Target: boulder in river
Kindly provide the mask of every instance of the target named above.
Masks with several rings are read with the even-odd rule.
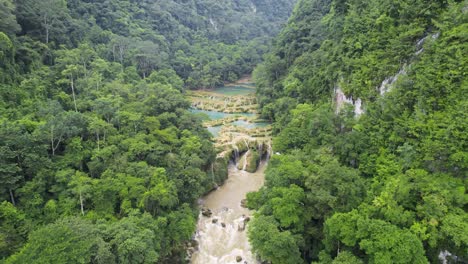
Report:
[[[193,238],[190,242],[190,246],[196,249],[198,249],[199,245],[198,241],[194,239]]]
[[[248,222],[250,221],[250,217],[248,216],[243,215],[243,219],[239,225],[238,226],[238,231],[244,231]]]
[[[215,218],[213,220],[212,218],[212,223],[215,224],[219,221],[217,220],[219,219]]]
[[[202,215],[206,217],[211,217],[212,213],[212,211],[210,209],[206,208],[202,208]]]
[[[226,226],[226,224],[225,223],[221,223],[221,225],[224,229]]]
[[[241,207],[246,208],[247,208],[247,199],[242,199],[241,202]]]
[[[241,262],[243,258],[241,256],[237,256],[236,259],[237,262]]]

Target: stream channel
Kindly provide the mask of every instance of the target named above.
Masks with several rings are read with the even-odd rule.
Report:
[[[227,155],[231,157],[228,167],[228,177],[223,185],[208,194],[199,200],[200,207],[211,212],[209,217],[200,212],[195,239],[198,245],[191,257],[191,263],[196,264],[253,263],[259,263],[251,250],[247,236],[248,222],[253,212],[241,206],[241,201],[245,198],[247,193],[258,190],[264,184],[264,174],[270,150],[270,135],[271,129],[268,123],[258,120],[256,114],[255,87],[247,81],[242,82],[209,91],[195,91],[189,96],[192,102],[193,112],[206,114],[209,118],[204,122],[204,126],[213,134],[215,145],[219,151],[218,156]],[[257,160],[258,165],[254,170],[246,171],[248,152],[260,153],[261,158]],[[247,145],[247,151],[240,152],[237,143]]]

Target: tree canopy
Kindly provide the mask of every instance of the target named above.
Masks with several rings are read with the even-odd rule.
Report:
[[[186,253],[185,246],[195,231],[197,212],[197,199],[226,178],[226,164],[216,164],[216,154],[210,133],[202,126],[200,118],[189,111],[190,104],[185,97],[186,89],[216,87],[235,80],[251,71],[269,48],[271,39],[286,21],[293,7],[294,0],[216,1],[211,0],[189,1],[133,1],[123,0],[101,1],[61,0],[0,0],[0,262],[11,263],[182,263]]]
[[[468,254],[466,198],[467,178],[467,101],[465,97],[468,90],[466,75],[468,62],[466,1],[376,1],[301,0],[297,5],[287,25],[275,40],[272,51],[265,56],[265,61],[255,69],[254,78],[258,87],[257,95],[263,117],[274,121],[275,134],[273,147],[278,154],[273,156],[266,172],[266,186],[259,191],[248,195],[248,206],[258,210],[249,238],[262,259],[274,263],[287,263],[266,251],[271,247],[269,239],[261,240],[254,231],[275,224],[278,232],[294,239],[295,250],[300,250],[302,261],[319,263],[439,263],[439,254],[446,255],[447,261],[467,261]]]

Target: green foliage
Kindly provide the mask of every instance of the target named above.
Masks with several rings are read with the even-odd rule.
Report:
[[[26,239],[27,228],[25,214],[13,206],[11,203],[5,201],[0,204],[0,221],[1,225],[0,238],[0,257],[3,258],[9,256],[20,248]]]
[[[256,253],[263,259],[267,259],[275,264],[278,263],[284,264],[291,263],[302,263],[296,239],[288,230],[283,232],[278,229],[279,225],[273,217],[263,216],[257,216],[252,221],[251,226],[248,231],[249,233],[250,241]]]
[[[369,263],[427,263],[422,243],[416,236],[408,230],[402,230],[395,226],[387,223],[381,220],[368,219],[361,216],[356,210],[349,213],[338,213],[326,221],[325,229],[327,233],[327,242],[330,249],[337,243],[341,242],[346,246],[352,248],[359,246],[359,249],[366,253]]]
[[[325,220],[335,212],[347,212],[361,203],[365,193],[366,181],[360,177],[357,170],[343,166],[325,149],[314,152],[312,156],[296,150],[291,153],[273,156],[266,172],[266,184],[259,192],[247,194],[248,206],[257,210],[263,216],[272,217],[282,231],[288,231],[301,242],[297,244],[301,251],[307,254],[317,254],[320,249],[320,245],[324,235],[321,229]],[[251,223],[251,229],[262,224],[260,219]],[[255,240],[254,234],[249,234],[250,241]],[[272,260],[266,256],[265,260]]]
[[[172,263],[184,261],[185,243],[194,233],[197,215],[194,209],[198,198],[227,178],[227,160],[217,160],[209,132],[204,129],[199,118],[189,112],[190,103],[184,97],[185,89],[220,86],[251,72],[270,46],[269,41],[292,11],[294,0],[216,1],[152,1],[8,0],[0,1],[0,259],[10,263]]]
[[[4,32],[9,35],[11,36],[18,32],[21,28],[16,19],[15,13],[16,9],[16,4],[11,0],[3,0],[1,1],[0,2],[0,32]]]
[[[16,17],[25,34],[54,48],[64,45],[70,48],[86,42],[99,45],[99,55],[109,61],[118,62],[125,67],[134,65],[141,77],[147,77],[154,71],[174,69],[190,88],[213,87],[227,81],[233,81],[242,75],[251,72],[254,66],[259,63],[268,46],[268,39],[278,33],[281,24],[286,20],[293,8],[294,0],[271,1],[259,0],[250,2],[242,1],[223,1],[203,0],[196,3],[175,1],[158,2],[150,1],[126,1],[98,2],[50,0],[44,1],[21,0],[16,3]],[[5,16],[4,21],[9,30],[18,31],[19,26],[8,22],[11,20],[16,22],[15,16],[10,14],[14,8],[13,4],[5,0]]]
[[[50,263],[54,262],[67,263],[88,263],[96,259],[100,263],[107,263],[112,260],[109,247],[105,243],[99,236],[98,232],[94,226],[89,222],[78,218],[69,218],[57,222],[34,231],[30,235],[29,241],[21,251],[7,260],[6,263]]]
[[[337,256],[332,262],[332,264],[361,264],[364,262],[358,258],[351,253],[346,251],[341,251]]]
[[[259,215],[252,228],[274,220],[281,231],[288,231],[298,238],[302,259],[319,263],[438,263],[440,252],[448,251],[462,262],[467,259],[466,226],[466,153],[467,107],[465,96],[468,87],[466,76],[468,61],[466,1],[299,1],[288,24],[277,38],[273,49],[253,74],[258,86],[258,101],[264,117],[275,121],[273,146],[278,155],[273,156],[266,172],[266,186],[257,192],[249,194],[247,204],[258,211]],[[356,114],[352,105],[338,106],[336,92],[338,88],[355,101],[362,98],[364,114]],[[250,234],[255,250],[261,250],[270,242],[260,241]],[[393,82],[381,91],[380,86],[384,80]],[[301,224],[294,221],[297,215],[301,216]],[[264,260],[272,260],[272,256],[264,256]]]

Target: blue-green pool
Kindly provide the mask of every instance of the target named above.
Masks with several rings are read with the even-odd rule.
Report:
[[[213,92],[224,95],[229,96],[245,95],[255,93],[255,91],[254,87],[250,88],[243,86],[226,86],[218,88],[217,88],[213,90]]]
[[[220,130],[221,132],[222,127],[221,126],[217,126],[215,127],[208,127],[207,129],[214,137],[218,137]]]
[[[237,126],[243,127],[249,129],[264,127],[268,126],[270,124],[266,123],[262,123],[264,122],[258,123],[253,123],[242,120],[238,120],[238,121],[233,122],[230,124]]]
[[[198,114],[198,113],[205,114],[209,117],[210,120],[217,120],[222,119],[227,117],[240,116],[250,117],[254,117],[256,115],[253,113],[241,113],[231,114],[214,111],[201,110],[192,108],[190,111],[193,113]]]

